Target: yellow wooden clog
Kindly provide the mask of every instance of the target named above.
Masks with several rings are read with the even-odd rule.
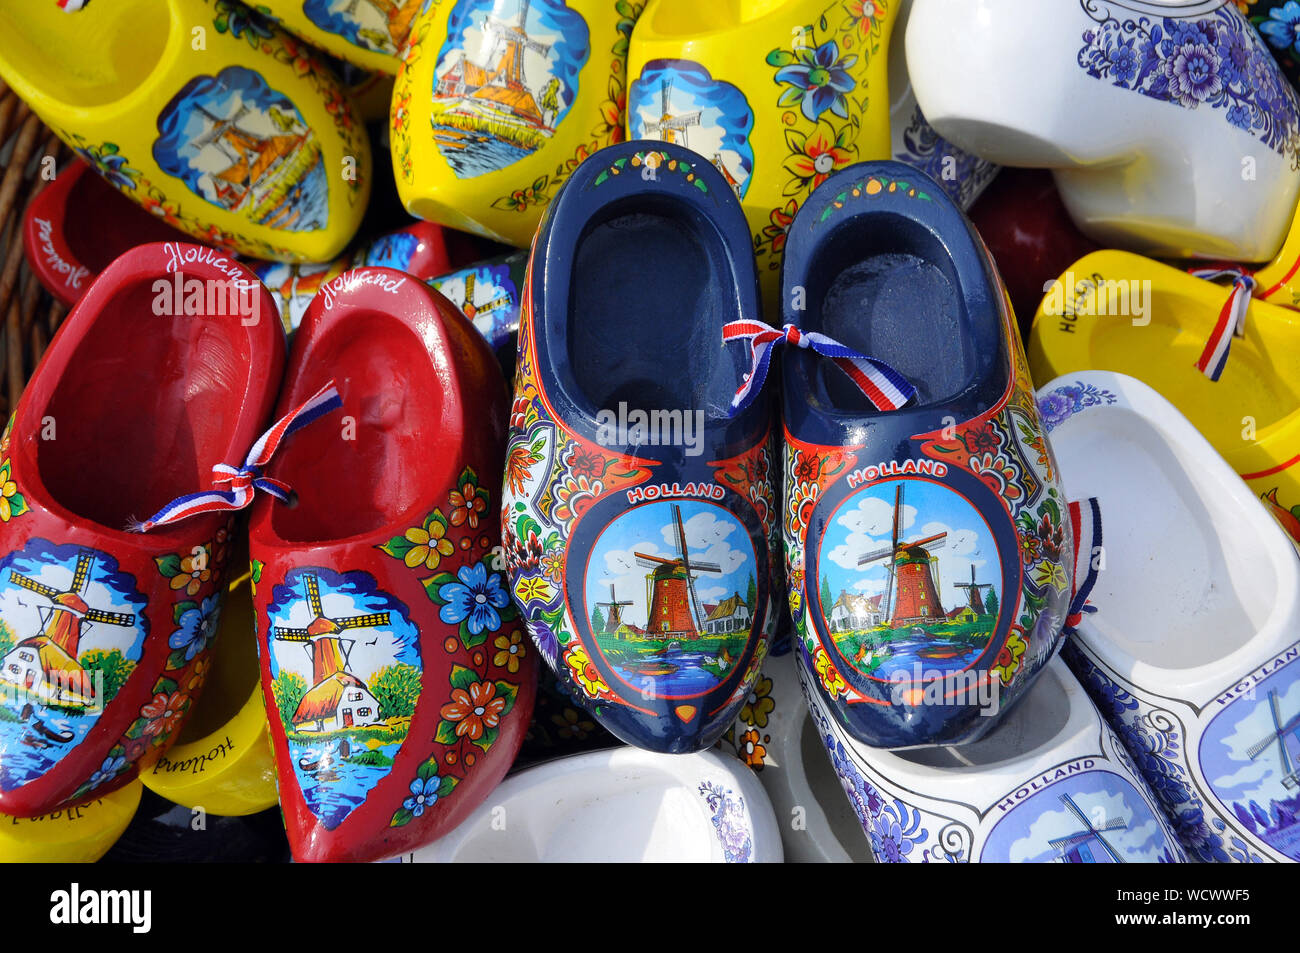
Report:
[[[407,37],[414,17],[424,0],[261,0],[257,5],[268,11],[287,29],[338,58],[366,69],[396,74],[400,61],[399,53]]]
[[[1285,307],[1300,308],[1300,209],[1298,209],[1282,248],[1273,259],[1253,273],[1257,285],[1254,298]]]
[[[1243,337],[1233,338],[1219,380],[1213,381],[1197,367],[1229,300],[1231,289],[1135,254],[1104,250],[1082,258],[1048,291],[1034,319],[1028,353],[1034,378],[1042,382],[1085,369],[1115,371],[1138,378],[1154,388],[1186,415],[1252,488],[1293,538],[1300,542],[1300,312],[1254,299],[1246,312]]]
[[[739,196],[751,228],[767,309],[775,304],[787,229],[806,197],[834,171],[863,160],[891,158],[887,52],[901,0],[732,0],[706,4],[696,0],[650,0],[633,34],[629,52],[628,137],[660,139],[691,148],[718,166]]]
[[[415,216],[522,247],[530,242],[543,210],[561,184],[585,157],[623,137],[624,76],[628,39],[642,3],[638,0],[429,0],[412,27],[405,56],[395,84],[390,120],[393,161],[399,195],[408,211]]]
[[[117,0],[90,4],[75,13],[65,13],[53,2],[6,4],[0,10],[0,77],[105,179],[135,201],[197,239],[265,259],[318,261],[333,258],[347,245],[360,223],[369,195],[372,161],[367,137],[332,72],[303,44],[242,5],[228,0]]]
[[[60,809],[45,815],[29,818],[0,815],[0,863],[87,863],[96,861],[110,849],[131,822],[141,798],[143,787],[138,781],[134,781],[108,794],[78,807]]]
[[[268,736],[258,671],[250,573],[232,582],[222,611],[210,673],[196,709],[188,720],[177,743],[149,770],[141,773],[141,781],[155,793],[191,809],[200,807],[210,814],[236,816],[256,813],[277,804],[274,762]]]

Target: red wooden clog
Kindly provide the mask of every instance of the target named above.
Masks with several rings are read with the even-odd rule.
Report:
[[[157,759],[177,734],[204,681],[220,603],[222,573],[231,550],[231,514],[208,513],[140,535],[126,528],[174,498],[211,485],[213,465],[240,460],[263,428],[282,376],[286,348],[272,300],[246,269],[220,252],[195,245],[170,243],[139,246],[107,267],[66,319],[28,386],[0,442],[0,813],[29,816],[105,794],[123,785]]]
[[[277,762],[280,799],[294,856],[301,861],[373,860],[412,850],[452,829],[483,801],[508,770],[526,731],[535,693],[535,652],[509,598],[496,548],[499,542],[497,488],[503,463],[506,396],[501,371],[483,339],[448,300],[407,275],[381,267],[347,272],[322,287],[295,336],[281,408],[295,407],[332,379],[343,399],[342,414],[291,437],[267,474],[295,487],[300,497],[292,509],[265,499],[254,507],[249,530],[262,684]]]

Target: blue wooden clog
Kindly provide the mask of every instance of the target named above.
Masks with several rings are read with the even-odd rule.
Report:
[[[861,742],[880,747],[965,743],[980,738],[1023,693],[1058,645],[1068,608],[1072,560],[1070,524],[1008,300],[991,257],[964,215],[932,179],[895,161],[854,165],[828,179],[804,205],[790,228],[783,277],[787,348],[783,367],[786,440],[784,530],[791,602],[803,660],[840,723]]]
[[[503,537],[513,590],[541,653],[605,727],[629,743],[662,752],[692,752],[712,745],[730,725],[757,678],[777,614],[772,598],[777,541],[772,403],[765,397],[732,417],[727,407],[745,372],[743,356],[718,344],[723,324],[759,314],[757,281],[744,214],[724,178],[707,160],[674,145],[638,141],[603,149],[579,167],[548,209],[534,245],[520,309],[519,353],[505,474]]]

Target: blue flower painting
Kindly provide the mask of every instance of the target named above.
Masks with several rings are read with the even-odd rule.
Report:
[[[732,84],[713,79],[706,67],[687,60],[655,60],[646,64],[640,76],[630,84],[628,103],[628,120],[631,139],[658,139],[689,148],[714,163],[729,181],[738,197],[744,198],[754,169],[754,152],[750,138],[754,122],[753,113],[743,93]]]

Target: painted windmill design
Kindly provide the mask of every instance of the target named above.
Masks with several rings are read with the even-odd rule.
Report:
[[[980,615],[986,614],[987,609],[980,590],[992,588],[992,584],[977,584],[976,579],[976,571],[973,562],[971,568],[971,583],[953,583],[954,587],[960,590],[966,590],[969,607],[976,613]]]
[[[467,318],[474,320],[476,316],[488,314],[492,312],[509,306],[513,303],[511,295],[507,291],[490,286],[493,291],[501,292],[495,298],[481,305],[475,304],[476,277],[477,273],[472,271],[466,274],[464,281],[464,295],[461,309]]]
[[[1247,755],[1254,761],[1275,745],[1284,781],[1287,787],[1295,787],[1298,772],[1295,759],[1287,744],[1287,735],[1291,734],[1296,740],[1300,742],[1300,711],[1284,723],[1281,713],[1279,696],[1276,689],[1271,689],[1268,696],[1270,713],[1273,725],[1271,733],[1247,748]]]
[[[1081,830],[1066,836],[1049,840],[1049,845],[1059,853],[1055,861],[1065,863],[1125,862],[1120,854],[1106,838],[1105,834],[1129,829],[1126,819],[1116,818],[1100,828],[1094,825],[1069,794],[1061,794],[1058,799],[1083,826]],[[1100,845],[1102,852],[1101,856],[1093,852],[1092,844]]]
[[[722,574],[720,565],[692,560],[688,550],[680,506],[674,503],[672,507],[678,557],[673,559],[633,552],[638,564],[652,570],[647,576],[647,602],[650,607],[647,623],[647,632],[665,640],[695,640],[700,638],[704,615],[697,597],[694,584],[695,574],[703,572]]]
[[[621,601],[617,600],[614,585],[610,583],[610,600],[606,602],[597,602],[595,606],[609,609],[605,623],[605,631],[613,633],[622,625],[622,607],[633,606],[633,602],[629,600]]]
[[[862,555],[858,561],[859,568],[885,559],[888,579],[885,597],[882,603],[882,613],[892,628],[943,621],[945,614],[940,599],[933,569],[935,560],[931,553],[945,545],[946,532],[909,542],[900,541],[900,521],[903,508],[904,488],[901,482],[896,487],[890,546]]]
[[[90,695],[90,677],[78,659],[80,639],[95,624],[132,628],[136,622],[136,615],[91,607],[85,600],[95,553],[82,549],[77,556],[69,587],[61,591],[11,569],[8,581],[47,600],[49,605],[37,607],[42,626],[39,633],[20,642],[4,657],[3,664],[3,680],[16,682],[46,702],[66,707],[88,707],[92,702]]]
[[[660,95],[660,119],[646,123],[645,131],[646,137],[654,137],[666,142],[680,145],[685,148],[689,148],[687,129],[701,125],[702,110],[673,116],[670,103],[672,87],[671,80],[666,79],[661,82]]]
[[[349,658],[354,639],[345,637],[344,633],[356,629],[383,627],[390,624],[391,616],[388,611],[333,618],[326,615],[323,608],[318,579],[315,574],[304,573],[302,578],[307,603],[314,619],[306,628],[274,626],[273,640],[304,644],[313,665],[313,685],[303,697],[290,720],[296,730],[323,732],[380,723],[378,704],[367,685],[348,670]]]

